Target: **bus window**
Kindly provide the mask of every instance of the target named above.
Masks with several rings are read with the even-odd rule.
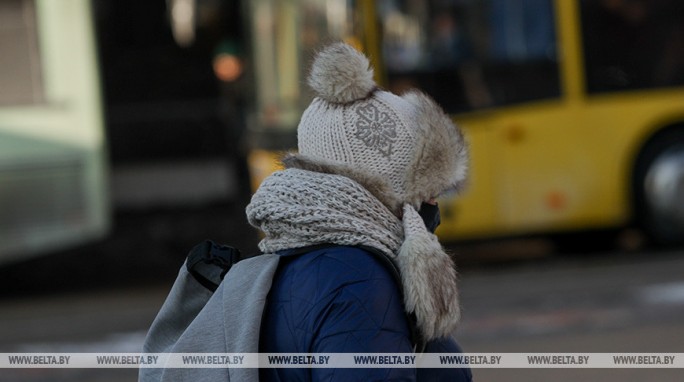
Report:
[[[38,48],[35,12],[33,1],[25,0],[6,0],[0,2],[0,59],[0,105],[30,104],[39,102],[43,100],[40,61]]]
[[[684,2],[677,0],[586,0],[581,2],[581,16],[585,57],[584,61],[588,92],[593,93],[641,89],[684,84]]]
[[[382,49],[390,90],[400,92],[407,88],[418,87],[430,94],[449,112],[461,112],[475,109],[516,103],[559,96],[560,90],[552,0],[537,0],[509,1],[499,0],[477,1],[442,1],[384,0],[378,2],[378,14],[381,20],[383,35]]]

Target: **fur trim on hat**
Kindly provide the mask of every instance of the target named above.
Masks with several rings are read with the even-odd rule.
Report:
[[[457,283],[457,275],[455,266],[450,256],[444,252],[435,235],[427,231],[417,211],[407,203],[403,209],[404,214],[403,221],[405,238],[397,256],[398,267],[401,271],[402,283],[404,287],[404,300],[406,311],[415,313],[417,325],[426,340],[452,335],[460,319],[460,306]]]
[[[407,169],[407,180],[406,201],[416,207],[422,202],[451,191],[459,192],[464,186],[468,168],[468,146],[461,131],[443,111],[439,105],[428,96],[418,91],[412,91],[401,96],[416,107],[418,116],[417,126],[419,139],[413,162]]]
[[[379,176],[367,173],[363,169],[342,163],[336,163],[318,158],[314,158],[301,154],[287,153],[281,160],[285,168],[293,168],[322,173],[339,175],[344,176],[353,180],[361,185],[392,212],[396,217],[401,217],[401,209],[403,203],[392,189],[390,185]]]
[[[344,104],[365,98],[374,91],[376,85],[373,79],[373,70],[370,66],[368,60],[364,55],[345,43],[335,43],[320,51],[314,60],[308,80],[309,86],[316,92],[317,96],[331,103]]]

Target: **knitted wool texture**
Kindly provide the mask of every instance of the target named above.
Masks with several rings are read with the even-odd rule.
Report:
[[[263,231],[266,237],[259,243],[260,250],[265,253],[272,253],[282,250],[326,243],[342,245],[366,245],[377,249],[393,258],[403,242],[403,231],[402,222],[364,188],[349,178],[337,175],[323,174],[297,169],[289,169],[274,173],[263,182],[247,207],[246,211],[249,222]]]
[[[323,49],[315,58],[308,81],[317,95],[303,114],[298,127],[298,154],[310,161],[330,168],[337,167],[336,173],[352,168],[386,183],[396,200],[388,207],[399,216],[403,204],[408,203],[417,208],[423,201],[436,197],[449,190],[459,190],[463,185],[467,168],[467,146],[461,132],[435,102],[425,94],[414,91],[399,96],[378,88],[372,79],[373,73],[365,56],[344,43],[337,43]]]
[[[320,98],[316,98],[303,114],[298,130],[298,148],[300,154],[346,164],[366,171],[387,180],[395,193],[402,194],[407,187],[406,178],[406,170],[410,165],[416,149],[416,131],[408,125],[417,123],[411,112],[413,108],[404,99],[388,92],[375,92],[374,97],[357,101],[353,106],[332,104]]]

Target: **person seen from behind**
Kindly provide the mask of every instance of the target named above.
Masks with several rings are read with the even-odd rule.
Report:
[[[298,151],[284,156],[284,169],[266,178],[255,193],[246,209],[248,221],[264,233],[258,248],[264,253],[279,253],[280,259],[266,303],[259,338],[259,353],[399,353],[428,352],[449,353],[461,351],[452,336],[460,319],[457,273],[452,259],[444,250],[433,232],[439,222],[439,211],[434,199],[448,192],[459,192],[464,186],[468,165],[468,148],[461,131],[431,98],[415,89],[399,96],[380,89],[373,80],[373,70],[365,56],[345,43],[336,43],[323,48],[314,59],[308,81],[316,96],[302,115],[298,128]],[[469,368],[439,369],[403,368],[265,368],[258,371],[260,381],[324,381],[416,380],[470,381],[472,377]]]

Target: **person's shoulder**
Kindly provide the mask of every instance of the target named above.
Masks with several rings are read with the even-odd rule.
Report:
[[[296,256],[292,261],[292,265],[301,270],[305,270],[307,273],[313,271],[320,273],[327,274],[331,277],[340,278],[348,280],[353,279],[364,279],[391,278],[391,276],[387,269],[387,265],[379,258],[382,256],[364,248],[351,246],[330,246],[312,250],[312,251]]]
[[[294,255],[286,255],[280,269],[280,276],[287,280],[289,285],[312,292],[312,288],[318,291],[317,295],[333,292],[343,288],[352,288],[356,285],[372,283],[374,287],[385,290],[396,288],[396,282],[387,264],[378,255],[364,248],[349,246],[327,246]]]

